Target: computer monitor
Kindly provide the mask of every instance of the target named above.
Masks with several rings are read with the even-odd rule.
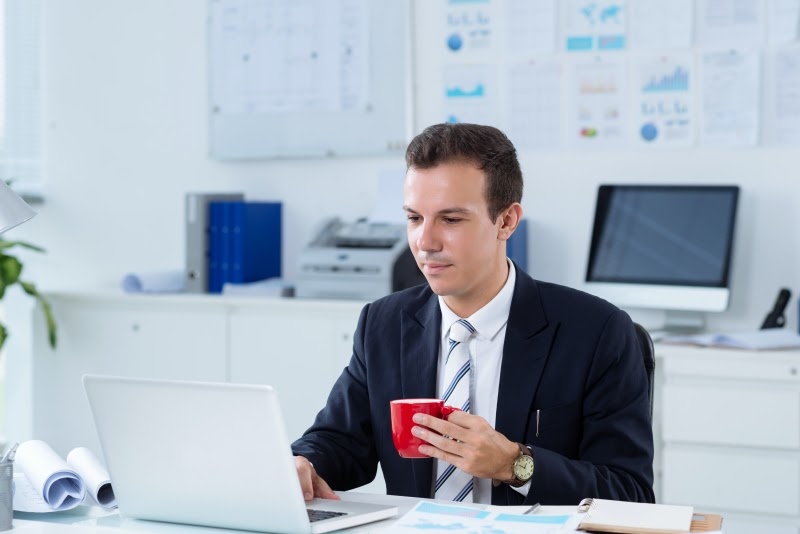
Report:
[[[667,310],[665,330],[697,330],[704,326],[704,312],[717,312],[727,310],[730,293],[729,277],[739,190],[738,186],[652,185],[600,185],[598,192],[586,278],[586,290],[624,308],[651,308]]]

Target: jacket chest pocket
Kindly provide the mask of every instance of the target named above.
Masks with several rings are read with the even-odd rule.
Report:
[[[528,444],[541,447],[561,454],[570,458],[576,458],[581,434],[581,402],[575,402],[546,408],[535,409],[530,412],[528,424]]]

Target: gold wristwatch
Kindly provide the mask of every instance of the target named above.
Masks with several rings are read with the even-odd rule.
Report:
[[[505,483],[515,487],[520,487],[527,483],[532,478],[534,471],[534,459],[530,448],[518,442],[519,454],[515,459],[512,468],[513,478],[506,480],[492,480],[495,487],[501,483]]]

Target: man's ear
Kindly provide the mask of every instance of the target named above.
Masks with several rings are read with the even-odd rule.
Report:
[[[498,240],[507,241],[516,229],[523,216],[523,211],[522,207],[519,203],[515,202],[507,208],[498,216],[500,223],[498,230]]]

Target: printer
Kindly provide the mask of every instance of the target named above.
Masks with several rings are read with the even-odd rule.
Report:
[[[333,298],[372,301],[396,291],[427,282],[419,269],[407,243],[405,224],[369,222],[363,219],[352,223],[346,223],[337,217],[324,222],[320,230],[308,246],[303,249],[298,258],[295,296],[303,298]]]

